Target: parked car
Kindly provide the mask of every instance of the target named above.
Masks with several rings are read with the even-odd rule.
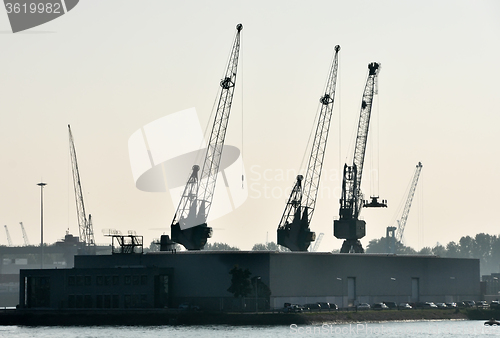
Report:
[[[320,302],[318,303],[320,307],[321,312],[322,311],[329,311],[330,309],[330,303],[326,302]]]
[[[495,301],[491,301],[490,306],[491,309],[500,309],[500,302],[497,300],[493,300]]]
[[[463,301],[463,302],[465,306],[466,307],[471,308],[476,307],[476,305],[474,301],[470,300],[466,301]]]
[[[361,303],[356,306],[357,310],[369,310],[371,308],[369,304],[365,303]]]
[[[408,303],[400,303],[399,305],[399,309],[401,310],[412,309],[412,306]]]
[[[302,307],[299,305],[296,304],[292,304],[286,307],[285,307],[283,312],[288,313],[301,313],[303,311],[303,307]]]
[[[396,303],[394,302],[382,302],[390,309],[397,309],[398,307]]]
[[[435,303],[436,306],[441,309],[446,309],[447,307],[448,306],[444,303],[438,302],[440,303]]]
[[[448,309],[449,308],[457,308],[457,304],[454,302],[450,302],[452,303],[445,303]]]
[[[420,309],[431,309],[431,308],[435,309],[438,307],[432,302],[417,302],[412,305],[413,308]]]
[[[338,305],[337,305],[333,303],[329,303],[330,305],[330,310],[339,310],[339,309]]]
[[[179,310],[190,311],[199,311],[200,309],[201,308],[197,305],[192,305],[188,303],[181,303],[178,308]]]
[[[483,300],[484,301],[478,301],[480,302],[476,303],[477,308],[481,308],[485,309],[490,307],[488,303],[487,302]]]
[[[375,303],[374,305],[373,303],[372,309],[377,310],[388,310],[389,308],[386,304],[382,303]]]
[[[304,304],[303,306],[304,310],[321,310],[321,305],[320,307],[319,303],[311,303],[307,304]]]

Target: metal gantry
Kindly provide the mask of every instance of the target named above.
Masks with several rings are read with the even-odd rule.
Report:
[[[91,253],[95,252],[95,246],[94,233],[92,224],[90,220],[90,214],[88,219],[86,214],[80,178],[77,160],[76,151],[70,126],[68,123],[69,138],[71,162],[72,162],[72,168],[76,207],[79,229],[80,241],[84,242],[87,253]]]
[[[277,240],[279,244],[288,248],[292,251],[307,251],[311,242],[315,240],[315,233],[311,231],[309,227],[315,208],[316,200],[320,182],[322,168],[326,147],[334,102],[337,76],[338,66],[338,54],[340,50],[340,45],[334,47],[335,52],[330,69],[324,94],[320,97],[321,109],[319,115],[317,126],[305,177],[298,175],[296,182],[292,190],[279,224],[277,232]]]
[[[171,225],[171,241],[165,234],[161,239],[161,243],[179,243],[189,250],[201,250],[212,235],[212,229],[207,226],[207,219],[212,204],[224,143],[235,87],[240,46],[240,34],[243,26],[239,23],[236,27],[236,34],[224,76],[220,83],[221,89],[218,104],[206,154],[201,170],[201,174],[199,177],[200,166],[194,165],[182,195]],[[162,245],[162,250],[167,250],[166,246]]]
[[[364,253],[360,240],[366,235],[365,225],[366,223],[358,218],[363,206],[368,207],[386,207],[386,201],[378,202],[377,197],[372,197],[371,203],[365,203],[362,192],[360,188],[362,177],[364,160],[365,156],[373,99],[376,92],[376,81],[380,68],[380,64],[373,62],[368,65],[369,72],[363,95],[359,120],[353,160],[353,164],[349,166],[345,163],[343,174],[342,193],[340,201],[339,220],[334,220],[334,237],[345,240],[340,251],[342,253],[347,253],[351,252]]]

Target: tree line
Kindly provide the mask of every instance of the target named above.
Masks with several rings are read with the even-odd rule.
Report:
[[[462,236],[458,242],[452,241],[445,245],[437,243],[434,247],[424,247],[418,251],[408,246],[406,246],[400,242],[396,242],[395,251],[396,254],[408,254],[435,255],[440,257],[461,258],[476,258],[480,260],[480,271],[481,275],[490,274],[494,272],[499,272],[500,268],[500,236],[478,233],[475,237],[467,236]],[[366,253],[388,253],[388,240],[386,236],[381,238],[371,240],[367,246]]]

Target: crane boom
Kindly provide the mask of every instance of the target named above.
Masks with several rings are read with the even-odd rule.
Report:
[[[19,222],[19,223],[21,227],[23,237],[25,245],[25,246],[29,246],[30,245],[27,234],[24,227],[22,222]]]
[[[310,231],[309,226],[314,212],[321,174],[334,102],[337,76],[338,66],[338,54],[341,46],[337,45],[330,70],[324,94],[320,99],[321,107],[305,178],[298,174],[296,182],[292,190],[277,230],[278,240],[278,244],[286,247],[293,251],[307,251],[311,242],[315,240],[315,233]]]
[[[219,173],[219,169],[235,86],[240,46],[240,33],[243,27],[239,23],[236,27],[237,30],[230,56],[223,79],[219,82],[221,89],[214,121],[200,177],[197,176],[200,169],[198,165],[193,166],[191,175],[190,175],[171,225],[171,231],[172,241],[181,244],[189,250],[200,250],[206,244],[207,238],[211,238],[212,230],[206,224],[216,186],[217,177]],[[162,242],[166,240],[162,235]]]
[[[4,225],[5,231],[6,231],[7,241],[9,246],[13,246],[9,231],[8,232],[8,228],[7,225]]]
[[[80,241],[84,242],[86,249],[90,252],[95,246],[94,234],[92,225],[89,221],[86,214],[85,209],[81,184],[77,160],[76,151],[70,125],[68,124],[69,137],[70,151],[72,166],[73,179],[75,196],[76,204],[77,215],[79,227]]]
[[[396,234],[396,240],[400,242],[402,241],[404,231],[406,223],[411,207],[412,202],[418,182],[421,171],[423,166],[422,166],[421,162],[418,162],[415,171],[410,188],[404,209],[401,217],[398,223],[398,228]]]
[[[368,65],[369,72],[364,91],[362,101],[352,166],[345,164],[343,173],[342,194],[340,201],[339,220],[334,221],[334,237],[345,240],[340,252],[347,253],[352,251],[361,253],[364,252],[359,239],[364,237],[366,233],[365,228],[365,222],[358,219],[361,209],[363,205],[373,207],[386,207],[385,200],[381,203],[377,202],[377,197],[372,198],[373,200],[369,205],[364,203],[363,196],[360,187],[362,177],[364,160],[366,149],[373,98],[376,93],[376,81],[380,68],[380,64],[373,62]]]

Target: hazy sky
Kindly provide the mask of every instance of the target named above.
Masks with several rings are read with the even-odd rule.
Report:
[[[139,191],[135,186],[128,149],[129,137],[147,124],[184,109],[196,107],[203,131],[208,122],[238,22],[243,24],[241,54],[237,84],[226,143],[242,149],[248,198],[237,210],[210,223],[215,232],[211,241],[224,242],[249,250],[255,242],[276,241],[276,230],[287,198],[301,164],[336,44],[341,46],[336,100],[322,179],[323,194],[318,199],[311,230],[325,234],[319,251],[339,249],[343,241],[333,238],[333,219],[338,216],[340,189],[339,169],[350,156],[369,61],[380,62],[379,91],[373,110],[373,123],[362,188],[366,195],[377,193],[389,202],[389,209],[362,211],[368,233],[361,243],[384,236],[386,227],[394,224],[416,165],[420,160],[424,167],[404,236],[406,244],[418,248],[457,240],[462,236],[480,233],[500,234],[495,211],[499,205],[500,164],[496,133],[500,125],[500,111],[496,104],[500,90],[500,2],[494,1],[240,1],[82,0],[71,12],[51,22],[22,33],[12,34],[6,12],[0,10],[0,226],[0,244],[7,244],[3,225],[8,225],[14,244],[23,244],[19,221],[23,222],[32,244],[40,241],[40,179],[48,184],[45,189],[45,241],[52,242],[63,237],[67,228],[78,235],[69,153],[67,123],[72,125],[87,211],[92,214],[97,243],[110,243],[100,232],[104,229],[135,230],[147,243],[167,232],[175,210],[170,194]],[[370,189],[368,170],[379,171],[378,189]]]

